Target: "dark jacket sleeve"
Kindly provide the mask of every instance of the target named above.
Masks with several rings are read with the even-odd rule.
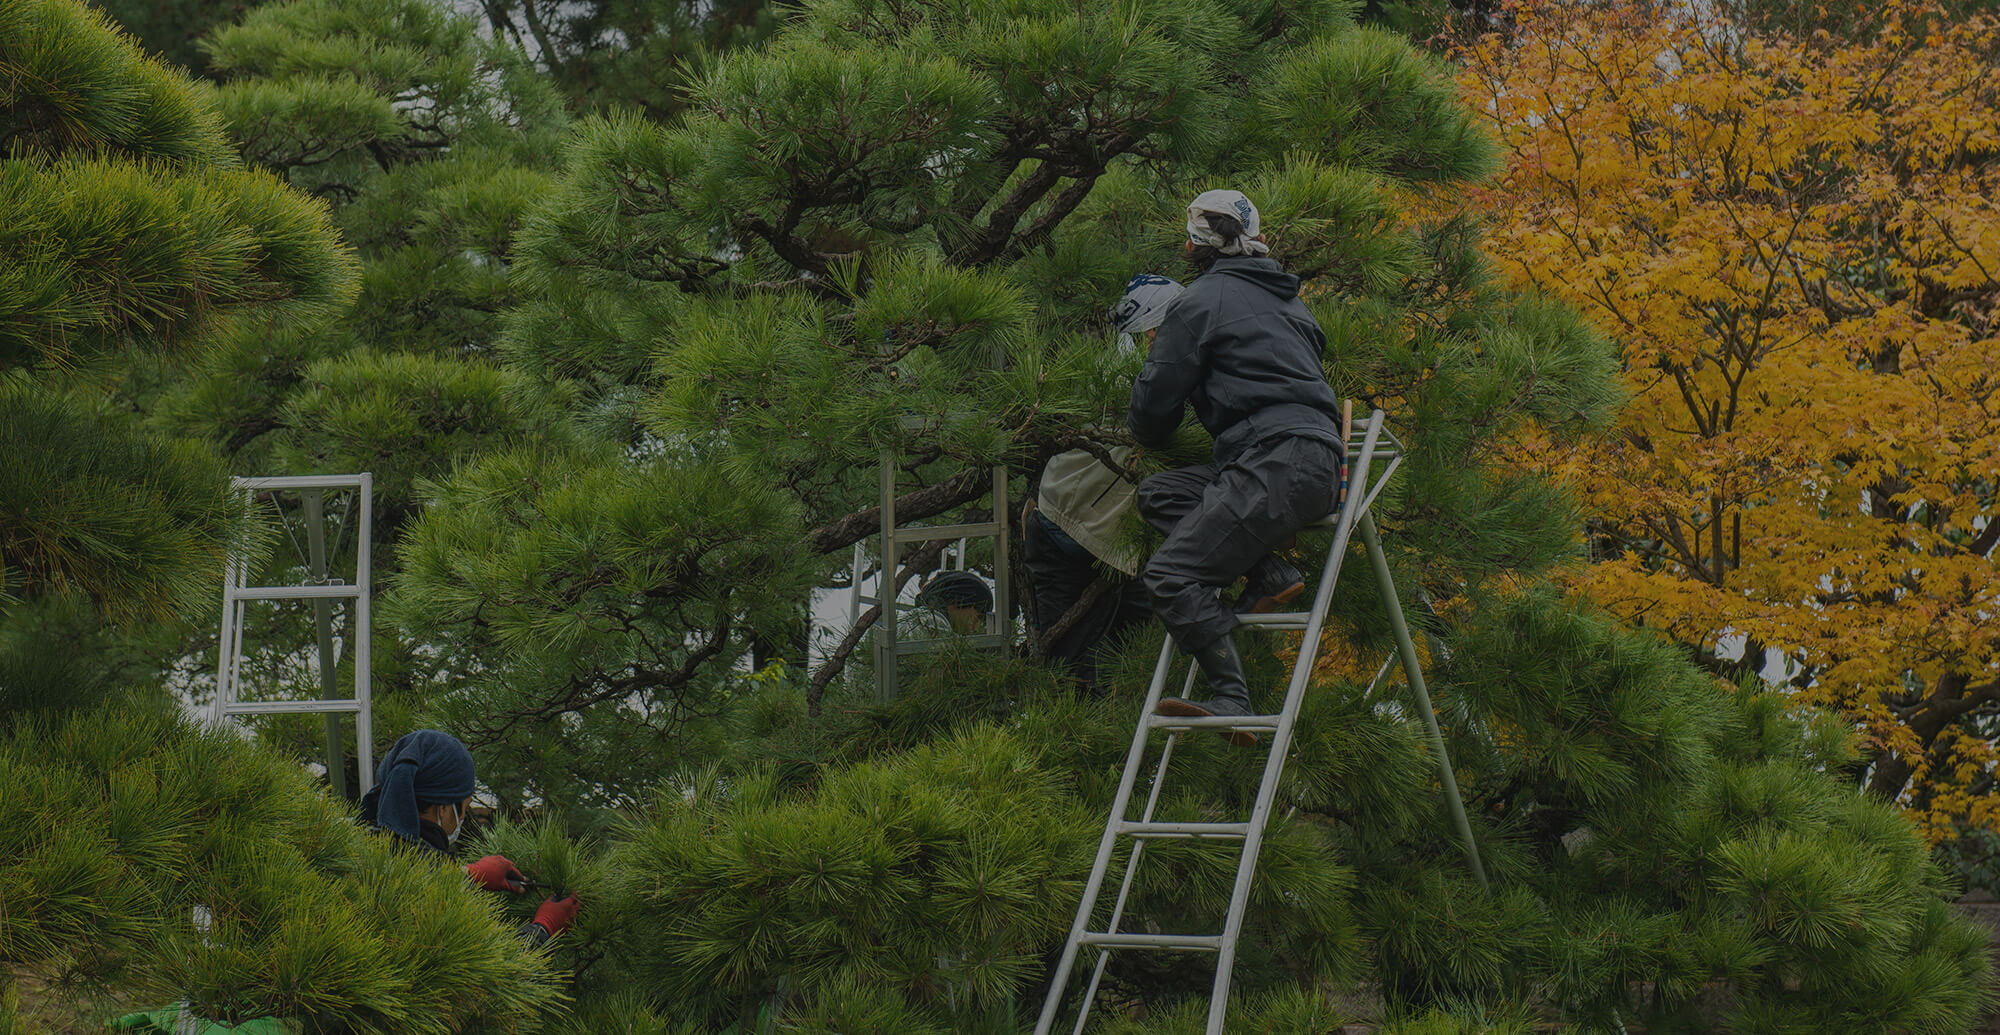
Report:
[[[1155,446],[1163,444],[1181,423],[1187,401],[1202,380],[1201,337],[1197,328],[1191,326],[1183,309],[1169,309],[1152,344],[1147,361],[1133,385],[1128,424],[1135,438],[1144,445]]]

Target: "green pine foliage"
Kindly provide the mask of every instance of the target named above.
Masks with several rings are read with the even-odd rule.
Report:
[[[362,833],[349,812],[313,790],[300,768],[231,735],[199,732],[177,720],[101,711],[61,724],[26,723],[0,744],[0,823],[10,832],[0,850],[0,964],[58,976],[82,998],[114,993],[128,1005],[185,1000],[202,1016],[228,1021],[275,1015],[313,1023],[315,1030],[396,1033],[521,1030],[557,1004],[557,991],[544,956],[524,951],[489,897],[472,894],[455,866]]]
[[[11,258],[0,284],[0,364],[69,366],[109,351],[132,347],[186,348],[203,342],[221,319],[246,308],[281,319],[310,322],[346,304],[355,277],[352,262],[333,237],[322,208],[263,174],[218,165],[179,173],[154,164],[81,157],[12,159],[0,173],[0,245]]]
[[[1402,691],[1333,684],[1315,689],[1252,897],[1231,1031],[1339,1031],[1369,989],[1386,997],[1399,1032],[1525,1030],[1531,1017],[1659,1031],[1965,1031],[1986,1001],[1983,937],[1946,905],[1944,881],[1906,821],[1827,774],[1849,760],[1843,734],[1765,694],[1719,695],[1670,644],[1545,593],[1516,597],[1451,637],[1452,660],[1433,673],[1494,891],[1474,884],[1440,804],[1431,763],[1399,707]],[[760,702],[732,742],[767,746],[685,779],[668,780],[645,817],[613,833],[594,873],[613,930],[580,993],[582,1007],[669,982],[645,1011],[700,1011],[707,1031],[748,1030],[761,1019],[805,1031],[842,1030],[841,1017],[897,1017],[912,1030],[1021,1030],[1039,1002],[1035,967],[1006,976],[987,1000],[952,986],[951,910],[967,901],[912,874],[921,893],[896,885],[898,832],[921,819],[925,860],[975,853],[1020,826],[1035,832],[979,877],[992,915],[1030,931],[1057,898],[1040,950],[1053,951],[1121,762],[1136,686],[1107,702],[1054,693],[1041,674],[967,653],[940,666],[952,674],[881,710],[840,703],[831,722]],[[1128,909],[1128,926],[1171,931],[1206,930],[1221,919],[1233,857],[1208,845],[1153,845]],[[1107,977],[1105,1030],[1199,1030],[1209,973],[1199,962],[1117,958]],[[1161,818],[1214,820],[1248,812],[1258,760],[1211,737],[1183,743]],[[1011,781],[996,799],[967,794],[961,754]],[[883,961],[903,939],[918,939],[923,968]],[[1069,839],[1036,825],[1048,813],[1076,816]],[[983,818],[952,820],[944,804],[961,799]],[[1030,899],[1004,895],[1024,879],[1046,889]],[[830,744],[794,739],[831,728]]]
[[[152,347],[181,348],[200,341],[213,319],[242,310],[266,311],[298,323],[322,318],[346,304],[353,285],[353,266],[330,232],[322,208],[262,176],[237,168],[209,89],[144,56],[94,9],[66,0],[12,0],[0,9],[0,135],[6,143],[5,168],[0,173],[0,249],[9,259],[0,271],[0,362],[10,366],[75,363],[96,353],[142,342]]]
[[[1426,599],[1436,688],[1494,891],[1469,875],[1401,684],[1316,686],[1262,860],[1238,972],[1238,1030],[1332,1030],[1351,1013],[1334,992],[1379,992],[1396,1031],[1523,1030],[1533,1021],[1664,1030],[1963,1030],[1981,1001],[1985,967],[1913,834],[1839,784],[1843,738],[1763,697],[1723,695],[1669,647],[1533,587],[1575,553],[1575,521],[1559,492],[1492,462],[1522,428],[1590,434],[1616,409],[1612,351],[1568,310],[1494,288],[1452,192],[1490,171],[1492,155],[1435,63],[1336,5],[1265,9],[1205,3],[916,5],[820,0],[765,47],[716,59],[673,120],[587,119],[572,134],[562,180],[522,223],[499,356],[570,404],[565,446],[493,455],[433,484],[390,609],[412,639],[443,644],[428,707],[473,740],[504,801],[560,801],[603,845],[588,868],[614,921],[577,958],[578,1016],[600,1031],[1019,1031],[1029,1022],[1126,743],[1156,632],[1130,643],[1105,699],[1078,700],[1023,663],[948,651],[909,665],[899,702],[868,705],[864,673],[823,687],[798,666],[744,673],[753,645],[788,627],[808,586],[834,584],[869,533],[882,449],[900,462],[906,520],[980,514],[986,464],[1007,464],[1026,488],[1048,456],[1085,438],[1116,446],[1132,364],[1106,348],[1102,308],[1134,271],[1174,269],[1181,201],[1206,186],[1237,186],[1261,203],[1272,242],[1329,334],[1328,372],[1341,394],[1384,408],[1413,449],[1375,511],[1389,532],[1403,600]],[[1214,929],[1227,902],[1230,857],[1202,844],[1161,844],[1141,870],[1126,923],[1170,932]],[[1106,974],[1109,1023],[1150,1031],[1196,1022],[1210,977],[1203,962],[1123,955]],[[1258,771],[1252,755],[1200,736],[1182,744],[1161,816],[1218,820],[1247,813]],[[1389,646],[1371,572],[1347,572],[1333,634],[1365,655]],[[1280,643],[1251,639],[1256,693],[1275,695]],[[1147,463],[1187,463],[1207,446],[1191,431]],[[998,796],[941,760],[981,758]]]
[[[96,8],[60,0],[9,0],[0,10],[0,133],[11,159],[28,155],[55,156],[79,152],[135,159],[155,159],[196,167],[227,163],[231,151],[208,92],[182,72],[148,59],[126,36],[117,32]]]
[[[608,861],[631,881],[639,903],[633,919],[653,931],[648,948],[659,961],[646,979],[682,1006],[721,1023],[751,1015],[773,995],[799,997],[805,1004],[798,1031],[846,1030],[854,1015],[887,1010],[946,1031],[1007,1006],[1018,988],[1037,974],[1045,945],[1066,929],[1070,902],[1094,844],[1096,821],[1010,737],[988,729],[842,770],[804,796],[775,795],[769,780],[704,781],[685,795],[669,789]]]
[[[629,803],[680,758],[677,733],[713,714],[730,689],[731,650],[738,626],[790,610],[811,585],[799,572],[796,515],[779,496],[747,474],[665,458],[629,463],[549,447],[499,452],[432,486],[425,511],[407,536],[390,616],[417,641],[437,652],[427,699],[480,753],[483,777],[507,800],[518,801],[525,786],[553,800],[596,806]],[[493,708],[495,687],[527,691],[546,704],[535,714]]]
[[[212,447],[149,427],[137,383],[172,385],[183,363],[225,339],[245,342],[276,323],[306,335],[352,300],[356,269],[319,202],[235,160],[208,90],[146,59],[92,10],[66,0],[9,0],[0,14],[0,388],[0,764],[0,1001],[14,1003],[17,973],[80,1003],[76,1020],[179,1001],[220,1022],[277,1014],[318,1031],[393,1032],[500,1031],[530,1028],[560,1000],[547,957],[525,951],[493,903],[472,893],[457,868],[362,834],[351,813],[317,793],[298,765],[229,734],[196,731],[153,693],[169,676],[154,639],[174,639],[174,619],[204,614],[229,551],[257,552],[259,538]]]
[[[543,388],[490,362],[497,314],[515,302],[509,280],[514,230],[530,204],[548,191],[564,118],[558,93],[516,49],[483,33],[480,21],[425,0],[371,0],[361,3],[302,1],[260,6],[204,40],[224,128],[241,161],[330,205],[332,221],[359,258],[358,298],[337,320],[305,326],[275,320],[233,329],[208,352],[141,400],[161,425],[215,442],[239,475],[375,473],[372,572],[379,585],[397,572],[395,542],[420,507],[419,485],[491,452],[561,438],[557,407]],[[244,651],[265,670],[282,673],[310,651],[311,624],[279,618],[248,629]],[[397,697],[417,644],[377,636],[374,692],[390,717],[411,715]],[[321,756],[319,723],[275,720],[259,726],[266,736],[307,757]],[[296,581],[303,558],[279,549],[254,576],[260,582]],[[377,756],[404,726],[381,725]],[[207,654],[213,643],[197,637],[187,649]]]
[[[481,5],[495,35],[509,39],[536,58],[537,65],[568,98],[572,109],[600,114],[631,112],[658,120],[669,119],[686,107],[688,78],[699,73],[710,54],[756,45],[769,37],[794,11],[794,4],[761,0],[512,0]]]
[[[539,386],[517,374],[485,364],[411,353],[379,353],[363,350],[338,359],[322,360],[303,372],[299,386],[287,396],[278,416],[283,428],[273,449],[277,469],[288,471],[376,471],[375,490],[385,502],[377,507],[382,536],[391,538],[414,512],[417,481],[449,474],[454,462],[532,437],[557,420],[558,409],[539,395]]]
[[[207,67],[207,59],[201,47],[201,38],[218,26],[240,17],[247,9],[257,6],[258,0],[103,0],[97,4],[114,22],[131,35],[147,54],[200,75]]]
[[[255,546],[239,502],[226,498],[226,469],[207,448],[147,429],[105,390],[134,370],[170,365],[242,324],[276,320],[304,326],[323,320],[351,300],[355,269],[319,204],[234,161],[208,89],[148,59],[93,10],[71,0],[9,0],[0,11],[0,260],[0,450],[10,461],[0,492],[0,607],[57,596],[84,602],[134,632],[145,623],[200,610],[211,597],[227,549]],[[37,645],[8,633],[22,653],[0,663],[10,675],[0,691],[9,712],[20,702],[55,700],[53,673],[68,672],[90,682],[68,659],[28,654],[68,649],[60,638]],[[90,620],[67,623],[87,636]]]
[[[839,584],[855,543],[871,533],[881,449],[898,455],[906,484],[927,487],[898,511],[915,519],[978,511],[984,465],[1006,463],[1027,487],[1048,457],[1084,437],[1116,446],[1133,363],[1105,348],[1104,305],[1136,270],[1175,271],[1179,199],[1226,181],[1260,200],[1273,241],[1332,337],[1330,369],[1342,393],[1386,406],[1417,447],[1385,504],[1443,596],[1475,591],[1494,572],[1529,577],[1574,549],[1562,502],[1544,485],[1505,473],[1477,474],[1513,429],[1531,422],[1566,433],[1598,425],[1614,404],[1609,349],[1569,313],[1488,286],[1468,221],[1420,216],[1407,202],[1413,191],[1449,188],[1486,172],[1492,155],[1436,65],[1390,35],[1355,25],[1344,5],[1243,9],[1193,0],[1141,5],[1031,3],[953,8],[831,1],[808,5],[767,47],[720,56],[689,89],[687,110],[663,126],[628,117],[585,120],[571,137],[563,179],[520,225],[512,282],[522,301],[502,318],[500,357],[569,400],[572,428],[621,452],[570,451],[544,467],[543,483],[598,477],[559,469],[571,463],[719,468],[794,528],[789,571],[806,584]],[[615,710],[661,727],[680,711],[682,677],[649,681],[623,648],[549,680],[540,664],[479,684],[482,726],[565,712],[580,718],[612,698],[573,687],[632,686]],[[430,572],[482,570],[482,595],[531,600],[547,573],[524,565],[498,582],[489,537],[540,534],[525,524],[473,530],[442,505],[427,512],[423,551],[467,554]],[[789,642],[799,616],[755,597],[691,680],[723,693],[752,644]],[[740,594],[746,573],[718,571],[697,540],[658,548],[702,565],[713,577],[643,585],[619,610],[671,613],[684,596],[712,608],[717,582]],[[402,582],[396,613],[430,616],[471,589],[426,578]],[[1146,458],[1155,468],[1206,451],[1198,429],[1178,449]],[[1342,620],[1376,636],[1382,623],[1358,607]],[[520,751],[482,755],[494,766],[515,766]],[[591,635],[610,644],[629,637],[613,624]],[[705,643],[716,624],[681,627]]]
[[[0,373],[0,440],[9,446],[8,476],[0,481],[0,602],[51,595],[83,596],[113,617],[160,619],[212,593],[227,544],[244,542],[250,533],[241,501],[219,490],[226,478],[220,462],[201,445],[124,428],[85,399],[48,391],[24,375]]]
[[[382,471],[384,542],[394,535],[396,519],[413,507],[412,482],[478,454],[486,443],[511,441],[495,427],[543,420],[483,367],[497,313],[513,302],[507,279],[513,230],[533,199],[548,189],[547,169],[564,121],[555,92],[511,48],[482,37],[475,21],[417,0],[373,0],[362,4],[300,1],[261,7],[205,41],[214,71],[224,80],[215,98],[242,159],[333,205],[334,221],[361,258],[359,298],[344,319],[306,336],[279,325],[232,337],[163,402],[178,427],[217,438],[243,473],[348,473],[356,462],[398,467]],[[480,430],[422,445],[393,423],[355,421],[355,411],[371,406],[399,407],[441,419],[450,406],[469,406],[488,415],[468,421]],[[423,395],[440,378],[456,383],[453,401]],[[433,375],[420,377],[398,353],[429,358]],[[323,435],[348,444],[332,451],[297,444]],[[328,390],[356,396],[334,404]],[[449,373],[443,363],[469,365]]]
[[[1328,333],[1328,377],[1363,409],[1380,405],[1413,447],[1378,504],[1401,593],[1428,632],[1430,675],[1492,890],[1475,883],[1439,798],[1435,764],[1397,678],[1369,687],[1325,675],[1313,687],[1252,890],[1231,1030],[1332,1033],[1355,1021],[1388,1031],[1964,1032],[1991,980],[1981,942],[1910,828],[1838,776],[1854,763],[1845,732],[1781,699],[1719,690],[1673,648],[1541,585],[1576,550],[1569,503],[1549,486],[1491,462],[1522,429],[1600,430],[1616,405],[1610,351],[1572,312],[1495,289],[1478,252],[1478,225],[1452,212],[1493,158],[1444,75],[1408,43],[1361,25],[1354,4],[1011,0],[958,5],[806,0],[762,48],[692,61],[707,46],[761,37],[777,11],[753,4],[485,5],[488,27],[419,0],[296,0],[258,10],[208,43],[222,83],[205,88],[138,58],[99,18],[55,0],[0,0],[3,454],[43,472],[0,486],[0,970],[64,977],[106,1000],[186,1000],[221,1019],[280,1014],[310,1030],[1019,1034],[1032,1024],[1115,788],[1158,630],[1125,643],[1101,698],[1020,659],[949,651],[910,661],[896,702],[873,704],[866,666],[760,665],[876,527],[878,458],[892,450],[908,520],[983,517],[987,466],[1002,463],[1026,491],[1049,456],[1080,441],[1116,446],[1134,362],[1107,347],[1104,307],[1133,272],[1175,268],[1183,200],[1204,187],[1234,186],[1257,198],[1278,253]],[[502,819],[473,836],[584,909],[546,953],[528,953],[513,938],[542,895],[475,895],[450,867],[362,834],[292,763],[136,707],[46,715],[72,687],[78,700],[118,698],[124,653],[88,602],[172,599],[210,585],[236,516],[194,491],[160,488],[124,525],[107,519],[139,472],[216,486],[227,463],[244,474],[376,468],[385,606],[378,733],[444,724],[471,742]],[[1225,911],[1234,856],[1214,844],[1154,843],[1131,896],[1127,929],[1213,930]],[[1207,959],[1125,953],[1113,958],[1098,1031],[1199,1031],[1210,979]],[[1211,736],[1178,746],[1159,817],[1207,822],[1248,814],[1262,759]],[[1387,649],[1372,572],[1350,565],[1329,638],[1364,659]],[[1243,637],[1261,703],[1277,692],[1286,639]],[[159,437],[90,394],[222,444],[226,459]],[[1202,459],[1207,443],[1189,428],[1144,462],[1159,467]],[[114,640],[102,665],[25,649],[51,637],[92,651]],[[558,98],[609,111],[568,131]],[[330,322],[357,280],[330,223],[354,244],[360,299]],[[248,645],[282,660],[298,645],[281,635]]]

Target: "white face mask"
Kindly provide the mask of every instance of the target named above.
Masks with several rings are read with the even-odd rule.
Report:
[[[1126,332],[1118,334],[1116,345],[1118,353],[1122,356],[1133,356],[1138,350],[1136,340],[1133,334]]]
[[[457,804],[451,805],[456,821],[452,828],[446,834],[447,848],[455,848],[464,828],[465,816]]]

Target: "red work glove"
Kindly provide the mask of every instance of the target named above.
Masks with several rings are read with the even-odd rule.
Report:
[[[526,889],[526,878],[507,858],[497,855],[489,855],[465,866],[465,872],[473,882],[488,890],[520,892]]]
[[[552,897],[544,901],[535,914],[533,922],[541,926],[552,935],[564,930],[573,921],[579,905],[578,894],[573,892],[564,898]]]

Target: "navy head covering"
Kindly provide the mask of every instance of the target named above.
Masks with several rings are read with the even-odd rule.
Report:
[[[460,802],[473,794],[475,775],[473,759],[465,746],[450,734],[435,730],[419,730],[401,737],[377,765],[374,787],[361,799],[361,818],[372,827],[389,831],[412,842],[420,842],[419,808],[423,805]]]
[[[992,611],[994,604],[994,595],[984,580],[971,572],[959,570],[945,570],[930,578],[916,597],[917,603],[939,613],[948,607],[970,607],[983,614]]]

